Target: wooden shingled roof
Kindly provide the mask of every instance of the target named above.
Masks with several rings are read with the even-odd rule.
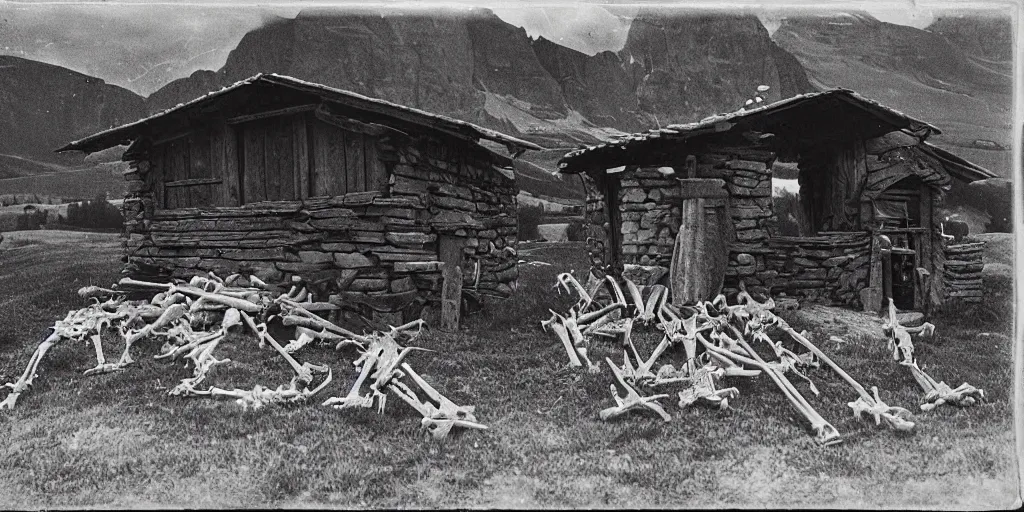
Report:
[[[623,136],[608,142],[583,148],[567,153],[558,163],[561,173],[575,173],[620,167],[624,165],[664,165],[665,156],[672,153],[674,148],[700,138],[705,139],[719,134],[772,133],[771,144],[797,150],[830,141],[875,137],[897,130],[909,131],[921,140],[942,132],[936,127],[846,89],[832,89],[826,91],[807,93],[751,109],[716,115],[691,123],[669,125],[665,127]],[[995,177],[993,173],[929,144],[925,148],[937,154],[953,175],[966,181]]]
[[[533,143],[463,121],[347,91],[278,74],[258,74],[224,88],[137,121],[103,131],[68,144],[56,150],[57,152],[72,151],[94,152],[118,145],[128,144],[141,136],[154,136],[163,120],[170,117],[185,116],[202,109],[234,91],[258,85],[269,85],[319,97],[324,102],[343,105],[347,108],[421,128],[476,142],[485,139],[505,145],[512,152],[526,150],[539,150],[544,149]]]

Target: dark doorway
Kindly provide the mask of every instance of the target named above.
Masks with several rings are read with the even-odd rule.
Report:
[[[907,250],[899,251],[894,248],[891,259],[892,292],[892,296],[895,306],[901,310],[913,310],[915,305],[914,300],[915,280],[914,282],[915,262],[915,252]]]

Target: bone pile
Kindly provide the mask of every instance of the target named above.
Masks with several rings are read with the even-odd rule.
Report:
[[[905,327],[899,323],[895,306],[891,298],[888,304],[888,319],[883,330],[888,339],[888,346],[892,353],[893,359],[910,370],[915,380],[925,393],[924,403],[919,406],[924,411],[930,411],[941,405],[948,404],[964,407],[971,406],[985,399],[984,391],[965,382],[955,389],[941,381],[937,381],[919,367],[915,356],[912,334],[922,339],[930,338],[934,333],[934,325],[927,321],[918,327]]]
[[[33,354],[20,379],[3,386],[12,390],[0,404],[0,409],[12,409],[21,395],[31,388],[43,356],[55,345],[65,340],[92,343],[98,364],[83,373],[91,375],[122,371],[134,362],[130,352],[133,345],[141,341],[164,342],[155,359],[183,360],[194,369],[191,377],[183,379],[167,393],[174,396],[232,397],[241,407],[257,409],[266,405],[306,401],[324,390],[334,379],[329,366],[296,360],[295,353],[311,343],[330,343],[338,350],[353,346],[362,353],[354,362],[359,375],[348,397],[328,399],[324,404],[338,408],[371,407],[376,399],[379,412],[383,412],[387,391],[391,390],[423,416],[421,426],[435,438],[445,438],[453,427],[485,429],[473,416],[473,406],[457,406],[431,386],[403,360],[412,350],[425,350],[397,344],[402,336],[414,339],[426,324],[421,319],[383,333],[355,334],[314,313],[338,309],[336,305],[317,301],[301,279],[295,277],[288,290],[267,284],[252,276],[232,275],[224,280],[212,273],[192,278],[190,282],[158,283],[125,278],[113,289],[91,286],[80,289],[78,295],[93,302],[88,306],[68,313],[64,319],[56,322]],[[214,367],[232,362],[226,358],[218,359],[214,353],[227,334],[242,329],[255,334],[254,348],[272,347],[288,364],[294,372],[290,381],[275,388],[257,385],[250,389],[226,389],[202,385]],[[106,362],[102,342],[105,331],[116,330],[126,346],[117,362]],[[276,321],[294,329],[295,337],[283,345],[268,332],[268,323]],[[150,300],[128,301],[125,297],[131,292],[156,292]],[[366,395],[359,394],[367,378],[371,379]]]
[[[602,337],[622,341],[624,363],[619,367],[609,358],[605,358],[615,380],[611,392],[616,405],[600,411],[600,419],[608,420],[632,410],[651,411],[670,422],[671,416],[659,401],[670,397],[664,390],[677,387],[680,409],[699,404],[724,409],[740,395],[736,387],[721,387],[724,378],[752,378],[766,374],[811,426],[817,442],[825,446],[841,442],[839,432],[813,409],[790,379],[794,376],[807,384],[811,392],[818,396],[819,391],[803,372],[823,363],[837,373],[856,393],[858,399],[848,404],[856,417],[868,416],[897,430],[908,431],[915,427],[908,409],[886,405],[879,397],[877,387],[870,393],[810,341],[804,333],[798,333],[784,320],[773,313],[774,301],[757,302],[741,283],[736,305],[729,305],[724,294],[691,307],[677,308],[668,303],[669,290],[662,285],[638,286],[628,279],[623,279],[628,294],[610,275],[603,280],[592,280],[586,288],[569,273],[558,275],[557,288],[578,294],[579,299],[564,316],[552,311],[552,318],[542,322],[542,328],[553,330],[565,349],[572,367],[585,367],[593,374],[601,370],[588,356],[595,340]],[[647,358],[640,355],[631,337],[634,327],[653,324],[663,333],[661,341]],[[686,360],[677,368],[671,364],[657,365],[657,360],[672,348],[682,346]],[[781,331],[807,351],[798,354],[768,335],[771,330]],[[766,361],[751,344],[761,345],[775,355]]]

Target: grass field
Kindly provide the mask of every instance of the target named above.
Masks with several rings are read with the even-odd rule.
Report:
[[[1012,409],[1011,343],[1007,307],[991,315],[971,314],[959,325],[948,316],[939,319],[936,339],[918,345],[918,357],[929,373],[955,386],[965,380],[985,390],[991,401],[968,409],[944,408],[917,415],[918,431],[906,436],[853,418],[846,404],[856,396],[826,368],[809,372],[823,395],[806,397],[844,436],[841,446],[818,448],[782,394],[765,377],[727,382],[741,391],[728,410],[679,409],[674,400],[664,400],[672,422],[639,413],[603,423],[597,411],[613,404],[608,387],[613,378],[606,367],[597,375],[565,369],[566,355],[554,335],[538,329],[549,308],[564,311],[572,299],[551,289],[556,272],[583,268],[585,253],[581,245],[568,243],[522,248],[521,257],[554,265],[524,267],[517,297],[466,319],[463,333],[426,332],[415,344],[438,352],[415,352],[408,361],[428,381],[460,405],[472,405],[489,430],[457,432],[441,443],[423,436],[415,412],[394,398],[381,416],[371,409],[338,411],[318,405],[325,398],[345,394],[356,376],[350,363],[357,353],[312,347],[299,352],[300,361],[331,364],[336,381],[312,403],[244,411],[231,400],[171,398],[165,392],[192,370],[152,359],[158,347],[141,343],[133,350],[138,363],[122,373],[85,378],[80,372],[96,363],[91,345],[58,345],[44,359],[35,388],[21,398],[15,410],[0,412],[0,508],[109,507],[697,507],[923,507],[971,509],[1012,507],[1017,495]],[[22,371],[45,328],[81,303],[74,290],[86,284],[108,285],[118,278],[119,256],[116,240],[79,247],[70,235],[68,242],[0,249],[0,377],[6,383]],[[808,329],[816,343],[865,386],[879,385],[884,401],[916,410],[920,394],[909,373],[890,360],[876,320],[854,312],[815,306],[788,316],[795,327]],[[253,339],[235,334],[216,353],[234,361],[211,372],[213,385],[242,388],[287,383],[291,372],[276,353],[258,350]],[[592,358],[621,360],[621,350],[609,344],[594,347]],[[995,302],[1009,299],[1009,281],[988,282]],[[649,353],[655,334],[639,336],[641,352]],[[679,363],[680,353],[669,352],[662,361]],[[830,334],[846,339],[845,345],[827,341]],[[107,354],[119,353],[118,343],[110,342]]]

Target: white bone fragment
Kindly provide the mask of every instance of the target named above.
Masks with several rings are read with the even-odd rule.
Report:
[[[626,382],[621,372],[610,359],[606,358],[607,363],[611,369],[619,385],[626,393],[626,397],[620,397],[615,384],[610,385],[612,395],[617,405],[600,411],[599,416],[602,420],[609,420],[635,408],[643,408],[651,410],[658,414],[665,421],[671,421],[671,416],[655,401],[670,396],[663,394],[648,396],[642,396]]]

